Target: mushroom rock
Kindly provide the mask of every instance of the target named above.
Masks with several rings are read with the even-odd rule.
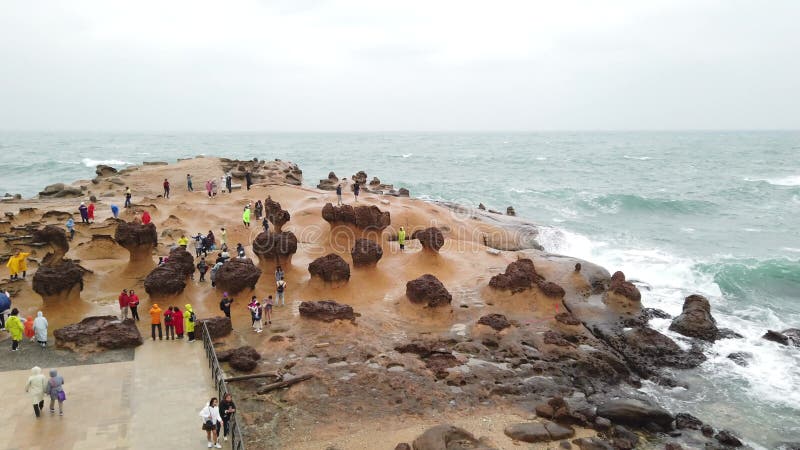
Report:
[[[367,239],[360,238],[355,241],[351,254],[354,266],[362,266],[375,265],[382,258],[383,252],[382,248],[377,242]]]
[[[547,297],[556,298],[563,298],[565,295],[565,290],[559,285],[553,282],[545,281],[541,281],[537,283],[537,284],[540,289]]]
[[[152,261],[152,250],[157,247],[158,237],[155,223],[143,224],[137,221],[131,222],[119,221],[115,233],[114,238],[120,245],[128,250],[130,254],[130,262],[139,261]]]
[[[411,238],[419,240],[424,249],[431,250],[435,252],[438,252],[444,244],[445,241],[442,232],[436,227],[431,227],[423,230],[418,230],[413,233]]]
[[[115,316],[94,316],[85,318],[78,323],[68,325],[53,332],[56,342],[56,347],[70,349],[74,351],[82,351],[89,352],[108,349],[129,348],[135,347],[143,344],[143,339],[135,323],[132,319],[121,321]]]
[[[349,205],[335,206],[328,202],[323,208],[322,213],[323,219],[332,224],[339,223],[348,223],[363,229],[374,229],[381,231],[390,225],[391,221],[390,213],[387,211],[382,211],[376,206],[361,206],[353,207]]]
[[[63,258],[69,249],[69,244],[64,230],[56,226],[49,225],[34,232],[32,236],[32,241],[49,244],[53,251],[43,258],[33,278],[32,288],[37,294],[41,295],[44,301],[55,301],[75,299],[79,298],[80,292],[83,288],[83,277],[85,270],[73,261]]]
[[[318,258],[309,264],[308,269],[312,277],[316,276],[327,282],[349,281],[350,275],[350,267],[344,259],[335,254],[328,254],[328,255]]]
[[[180,294],[186,288],[186,279],[193,275],[195,268],[194,263],[194,259],[191,254],[182,247],[179,246],[171,249],[167,262],[157,267],[146,276],[144,283],[146,292],[151,296],[163,296]]]
[[[483,325],[489,326],[497,331],[500,331],[511,326],[511,324],[508,320],[503,314],[490,314],[483,316],[479,319],[477,323]]]
[[[320,301],[304,301],[299,306],[299,313],[301,317],[327,322],[331,322],[335,320],[344,320],[355,321],[355,314],[353,308],[348,305],[329,300],[324,300]]]
[[[48,225],[43,228],[34,232],[32,235],[32,242],[39,243],[49,244],[53,251],[53,252],[44,257],[57,262],[62,260],[69,249],[69,242],[66,235],[66,232],[60,227],[52,225]],[[47,264],[47,262],[43,260],[42,264]]]
[[[215,283],[218,288],[233,294],[236,294],[246,289],[255,289],[256,284],[262,272],[258,267],[256,267],[250,258],[232,258],[224,263],[216,273]]]
[[[348,223],[355,224],[355,212],[353,207],[349,205],[334,206],[330,203],[326,203],[322,210],[322,216],[324,220],[330,223]]]
[[[280,203],[273,201],[270,196],[265,201],[264,205],[265,215],[270,222],[274,225],[276,232],[281,232],[282,226],[290,220],[290,215],[288,211],[281,208]]]
[[[273,261],[290,258],[293,254],[297,252],[298,243],[297,237],[291,232],[263,232],[258,235],[253,242],[252,247],[253,251],[259,258],[261,262]]]
[[[406,295],[412,303],[424,303],[431,307],[435,307],[450,304],[452,300],[452,296],[438,278],[431,274],[425,274],[418,278],[407,282],[406,287]]]
[[[505,290],[509,290],[513,293],[517,293],[531,288],[543,280],[543,277],[536,272],[533,261],[527,258],[523,258],[513,262],[508,265],[504,273],[493,276],[490,280],[489,286],[496,289]]]
[[[619,270],[612,275],[609,290],[609,292],[623,297],[635,302],[641,302],[641,294],[637,287],[632,283],[626,280],[624,273]]]

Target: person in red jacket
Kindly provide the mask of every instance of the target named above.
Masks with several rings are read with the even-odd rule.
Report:
[[[148,211],[144,211],[142,214],[142,223],[145,224],[145,225],[150,223],[151,221],[151,217]]]
[[[89,206],[88,207],[88,218],[91,224],[92,223],[94,222],[94,216],[95,206],[93,202],[90,202]]]
[[[135,294],[134,290],[129,290],[129,307],[131,314],[132,318],[137,321],[140,320],[138,312],[138,306],[140,302],[138,295]]]
[[[183,314],[176,305],[172,307],[173,319],[173,323],[175,330],[175,334],[177,335],[177,339],[183,339],[184,329],[183,319]]]
[[[168,180],[169,179],[164,179],[163,185],[164,191],[164,198],[169,198],[170,190],[170,184]]]
[[[121,320],[127,320],[128,314],[130,299],[129,295],[126,289],[123,289],[122,292],[118,298],[120,309]]]

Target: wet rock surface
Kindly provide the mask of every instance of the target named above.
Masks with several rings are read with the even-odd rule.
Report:
[[[274,232],[263,232],[258,234],[252,245],[253,252],[263,261],[270,262],[282,261],[290,257],[297,252],[298,246],[298,241],[294,233],[287,231],[278,233]]]
[[[355,241],[351,254],[354,266],[366,266],[375,265],[383,257],[383,251],[381,247],[377,242],[367,239],[360,238]]]
[[[596,412],[597,416],[605,417],[613,422],[638,427],[644,427],[651,424],[655,424],[662,429],[667,430],[671,428],[671,424],[674,418],[669,412],[658,406],[652,405],[640,400],[634,399],[614,399],[598,405]]]
[[[322,208],[322,216],[324,220],[332,224],[352,224],[361,229],[381,231],[391,224],[391,217],[389,211],[382,211],[375,205],[367,206],[363,205],[354,207],[350,205],[334,206],[329,202]]]
[[[685,298],[682,313],[672,321],[669,329],[689,337],[692,337],[712,342],[718,339],[724,338],[736,334],[726,330],[721,330],[717,328],[716,321],[711,314],[710,310],[711,308],[709,301],[704,297],[700,295],[692,295]]]
[[[238,348],[217,352],[217,357],[220,362],[228,362],[232,369],[243,372],[250,372],[256,368],[261,357],[261,356],[252,346],[244,346]]]
[[[330,300],[322,300],[320,301],[305,301],[300,304],[299,309],[300,316],[305,318],[329,322],[336,320],[344,320],[355,321],[355,314],[353,309],[350,305],[343,304]]]
[[[470,433],[463,429],[450,425],[438,425],[427,430],[420,436],[413,441],[413,450],[497,450],[496,448],[482,442]]]
[[[280,203],[275,201],[268,197],[264,203],[264,211],[267,218],[274,226],[276,232],[281,232],[282,228],[291,218],[290,213],[286,210],[282,209]]]
[[[411,239],[417,239],[424,249],[438,252],[444,245],[445,239],[440,229],[436,227],[430,227],[425,229],[414,231],[412,234]]]
[[[32,285],[33,290],[47,301],[67,300],[78,296],[83,289],[83,276],[86,271],[75,262],[64,257],[69,249],[69,244],[64,230],[59,227],[48,225],[32,234],[32,241],[48,245],[53,251],[46,254],[33,276]]]
[[[308,269],[312,277],[318,277],[327,282],[347,282],[350,278],[350,266],[344,259],[337,255],[332,253],[317,259],[310,263]]]
[[[247,258],[232,258],[223,264],[216,273],[215,283],[218,289],[228,292],[232,294],[236,294],[246,289],[255,289],[257,283],[262,273],[260,269],[254,265],[251,259]]]
[[[431,274],[425,274],[418,278],[407,282],[406,287],[406,296],[412,303],[425,304],[430,307],[435,307],[449,305],[452,300],[452,296],[438,278]]]
[[[70,349],[76,351],[92,352],[107,349],[114,349],[136,347],[144,342],[135,322],[131,319],[121,322],[117,316],[93,316],[86,318],[75,324],[68,325],[53,332],[57,347]]]
[[[632,283],[626,280],[625,274],[619,270],[612,275],[609,290],[609,292],[613,293],[626,298],[637,303],[641,301],[641,294],[637,287]]]
[[[202,325],[205,324],[208,329],[211,339],[218,339],[229,335],[233,331],[231,319],[227,317],[214,317],[210,318],[198,319],[195,327],[199,337],[202,329]]]
[[[485,315],[480,318],[477,323],[488,326],[492,328],[497,331],[500,331],[511,326],[511,324],[507,318],[503,315],[494,313],[494,314]]]
[[[185,289],[187,278],[191,277],[195,269],[194,262],[194,257],[183,248],[179,246],[172,249],[168,257],[167,262],[157,267],[147,275],[144,281],[144,286],[147,293],[152,296],[163,296],[180,294]]]

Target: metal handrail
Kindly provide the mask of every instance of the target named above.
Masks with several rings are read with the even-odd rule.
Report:
[[[203,343],[209,363],[215,387],[218,393],[218,398],[222,399],[229,392],[225,378],[224,373],[221,368],[206,324],[204,321],[201,325],[202,331],[202,339]],[[236,418],[238,414],[234,414],[230,417],[229,428],[231,436],[231,448],[234,450],[245,450],[245,447],[240,427]]]

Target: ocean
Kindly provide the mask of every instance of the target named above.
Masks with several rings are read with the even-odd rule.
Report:
[[[687,411],[718,427],[731,429],[758,448],[775,448],[779,441],[800,442],[800,350],[760,339],[764,331],[800,327],[800,132],[708,132],[408,133],[270,134],[207,134],[0,133],[0,191],[32,196],[47,184],[93,178],[95,164],[108,164],[120,168],[129,164],[202,155],[290,160],[300,164],[307,185],[314,185],[332,170],[341,178],[362,170],[386,183],[409,188],[412,196],[476,206],[480,202],[500,212],[513,205],[518,215],[544,226],[539,240],[547,250],[587,259],[642,283],[643,304],[679,315],[684,297],[695,292],[709,297],[717,324],[737,331],[746,338],[720,341],[707,348],[708,362],[679,376],[690,387],[667,389],[646,382],[643,389],[672,411]],[[688,340],[667,330],[670,320],[655,320],[652,325],[688,347]],[[748,367],[738,366],[726,356],[732,352],[751,353]]]

